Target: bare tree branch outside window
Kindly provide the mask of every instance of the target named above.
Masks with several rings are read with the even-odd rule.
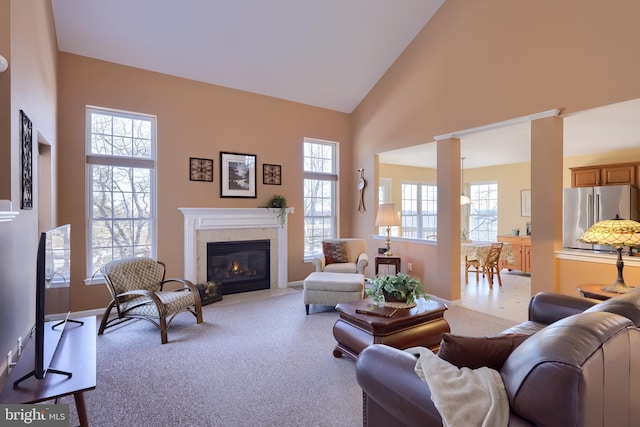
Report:
[[[155,214],[154,210],[155,184],[155,117],[117,112],[89,109],[88,114],[90,128],[87,158],[90,179],[89,192],[90,207],[89,216],[90,227],[89,242],[88,272],[90,276],[103,265],[113,259],[132,256],[155,256]]]
[[[310,257],[322,251],[321,240],[336,237],[336,183],[337,179],[336,164],[336,144],[327,142],[309,140],[305,140],[304,145],[304,201],[304,257]]]

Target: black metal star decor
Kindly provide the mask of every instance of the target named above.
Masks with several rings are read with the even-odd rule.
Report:
[[[190,157],[190,181],[196,181],[213,182],[213,159],[197,158]]]
[[[272,185],[281,185],[281,165],[269,164],[263,164],[263,184]]]
[[[21,209],[33,209],[32,175],[32,122],[24,112],[20,109],[21,123],[21,146],[22,186]]]

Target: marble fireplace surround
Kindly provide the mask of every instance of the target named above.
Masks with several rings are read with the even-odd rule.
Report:
[[[288,261],[287,220],[281,225],[278,216],[278,211],[264,208],[177,208],[184,215],[184,277],[195,283],[206,283],[207,242],[213,242],[270,239],[270,289],[286,288],[288,284]],[[287,215],[293,213],[293,208],[287,208]]]

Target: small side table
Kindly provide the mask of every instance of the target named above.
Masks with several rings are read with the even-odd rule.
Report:
[[[611,292],[603,291],[601,288],[604,284],[586,284],[580,285],[577,288],[580,293],[582,297],[594,299],[604,301],[610,298],[618,296],[623,294]]]
[[[377,276],[379,272],[379,265],[383,265],[387,266],[392,265],[396,268],[394,274],[400,273],[401,263],[401,258],[394,256],[375,256],[375,275]]]

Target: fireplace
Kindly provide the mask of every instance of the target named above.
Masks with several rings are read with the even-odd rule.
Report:
[[[288,264],[287,235],[288,223],[287,219],[282,223],[276,210],[261,208],[178,208],[184,216],[184,278],[195,283],[204,283],[207,279],[207,243],[212,242],[223,242],[257,240],[270,240],[270,289],[286,288],[288,284]],[[294,208],[287,208],[287,215],[294,213]]]
[[[249,240],[245,241],[207,242],[207,279],[222,283],[222,295],[266,289],[270,289],[270,240]]]

